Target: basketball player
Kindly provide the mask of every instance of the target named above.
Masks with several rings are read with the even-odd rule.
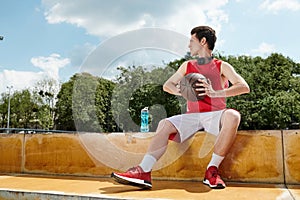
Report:
[[[148,189],[152,187],[151,180],[151,171],[154,165],[161,156],[165,153],[169,139],[178,142],[183,142],[195,134],[198,130],[203,129],[207,132],[217,136],[212,156],[205,173],[203,183],[207,185],[211,188],[225,188],[225,184],[218,173],[218,169],[221,163],[228,152],[235,139],[241,116],[239,112],[233,109],[226,108],[226,103],[225,98],[251,92],[246,82],[234,69],[229,63],[213,58],[212,53],[217,38],[215,32],[211,27],[205,26],[200,26],[192,29],[189,45],[191,55],[197,57],[197,59],[186,61],[179,68],[163,85],[163,90],[171,94],[180,95],[180,89],[178,86],[180,81],[186,74],[193,73],[199,73],[203,75],[207,78],[207,82],[200,79],[196,90],[204,92],[198,95],[203,95],[205,99],[194,102],[187,101],[187,113],[164,119],[159,122],[156,133],[151,142],[147,152],[138,166],[131,168],[124,173],[112,173],[112,177],[119,183],[132,185]]]

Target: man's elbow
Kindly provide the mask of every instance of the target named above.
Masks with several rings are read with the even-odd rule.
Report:
[[[163,91],[168,92],[168,87],[166,83],[164,84],[163,85]]]
[[[250,91],[251,91],[249,86],[246,82],[244,85],[243,83],[244,93],[250,93]]]

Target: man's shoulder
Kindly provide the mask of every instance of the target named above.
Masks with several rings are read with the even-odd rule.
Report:
[[[213,61],[216,63],[223,63],[225,61],[222,60],[217,58],[213,58]]]

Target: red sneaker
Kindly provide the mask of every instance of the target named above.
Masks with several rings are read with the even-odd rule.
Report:
[[[139,187],[143,189],[150,189],[152,188],[151,177],[151,172],[144,172],[140,166],[135,167],[131,168],[124,173],[113,173],[112,172],[111,177],[113,177],[115,181],[122,184],[135,186]]]
[[[226,187],[225,183],[224,182],[221,178],[218,173],[218,170],[216,166],[210,166],[206,171],[204,181],[203,179],[203,183],[209,186],[210,188],[215,189],[222,189]]]

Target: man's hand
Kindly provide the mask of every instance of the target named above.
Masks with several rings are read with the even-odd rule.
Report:
[[[199,79],[198,81],[199,83],[194,84],[198,87],[195,90],[199,92],[198,96],[204,96],[206,95],[212,98],[217,97],[224,97],[225,93],[224,90],[219,90],[217,91],[213,89],[210,79],[206,79],[208,80],[206,81],[202,79]]]

